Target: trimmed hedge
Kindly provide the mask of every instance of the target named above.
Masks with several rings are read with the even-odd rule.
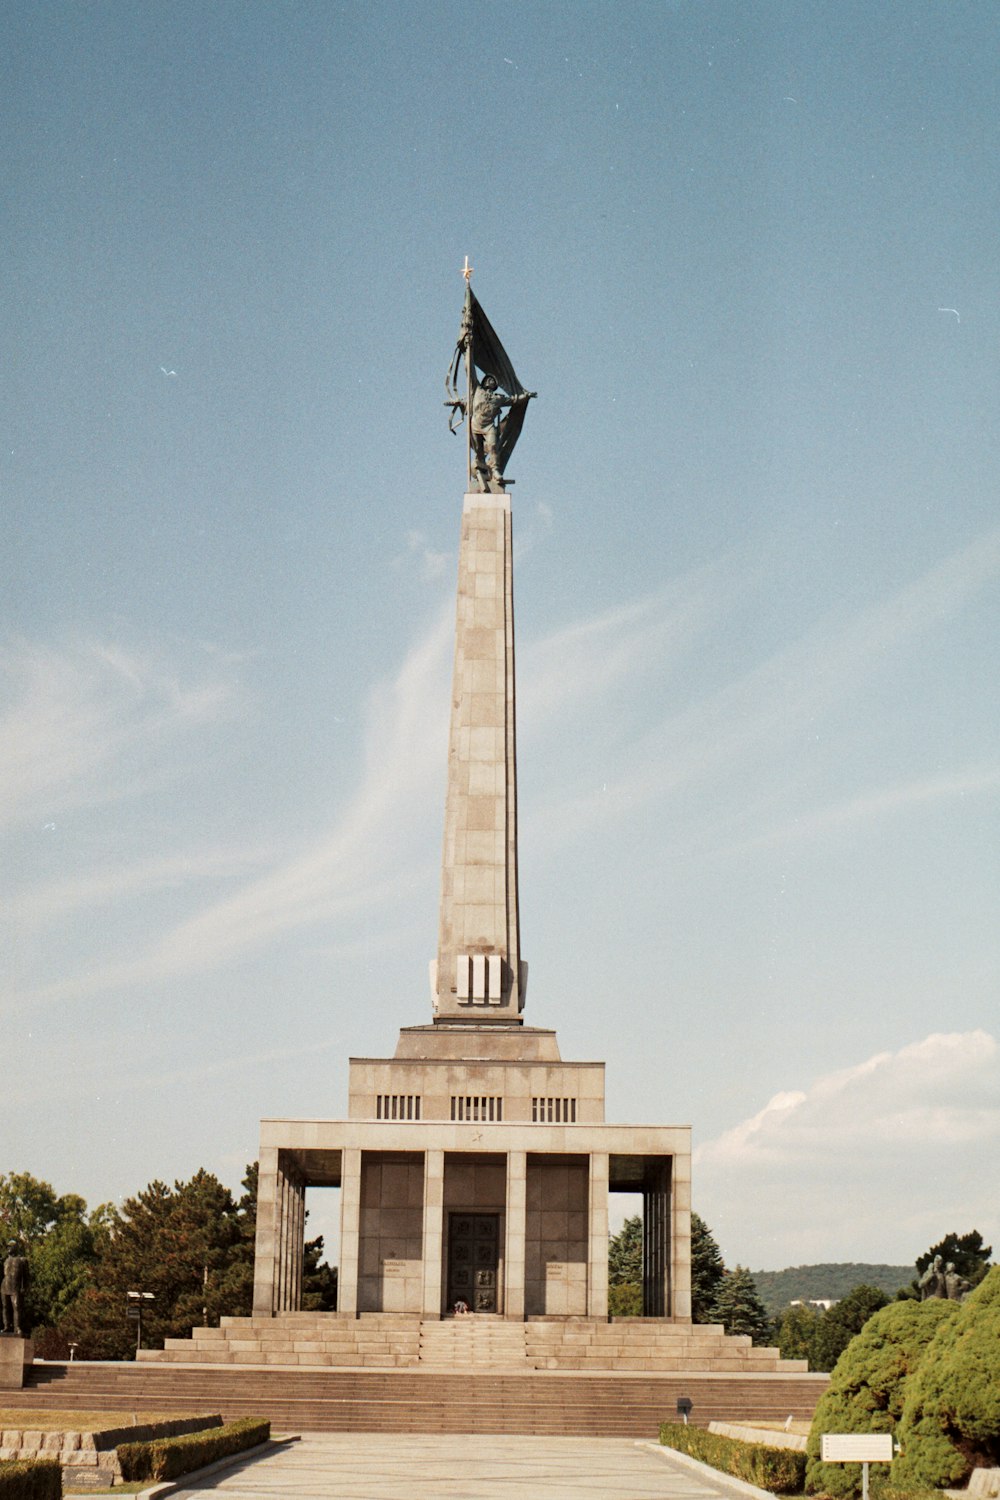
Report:
[[[802,1493],[805,1472],[805,1454],[797,1451],[771,1447],[762,1443],[742,1441],[711,1433],[693,1426],[676,1423],[662,1423],[660,1429],[660,1442],[737,1478],[761,1488],[781,1493]]]
[[[62,1494],[61,1468],[58,1462],[49,1460],[17,1460],[0,1462],[0,1500],[61,1500]]]
[[[180,1436],[118,1445],[117,1452],[125,1481],[173,1479],[266,1442],[270,1436],[270,1422],[264,1419],[243,1418],[219,1427]]]

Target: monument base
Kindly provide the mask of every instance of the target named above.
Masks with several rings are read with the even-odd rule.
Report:
[[[33,1363],[34,1349],[32,1340],[15,1335],[0,1335],[0,1389],[21,1389],[24,1384],[24,1369]]]

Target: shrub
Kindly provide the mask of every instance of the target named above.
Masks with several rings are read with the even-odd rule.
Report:
[[[643,1310],[642,1286],[630,1283],[608,1286],[608,1312],[611,1317],[641,1317]]]
[[[117,1451],[124,1479],[128,1481],[173,1479],[267,1441],[270,1435],[270,1421],[256,1418],[242,1418],[220,1427],[180,1436],[119,1445]]]
[[[46,1460],[0,1462],[0,1500],[61,1500],[62,1493],[61,1470],[59,1462]]]
[[[896,1482],[943,1487],[964,1483],[973,1467],[1000,1465],[1000,1266],[996,1266],[958,1309],[956,1316],[942,1323],[907,1390],[898,1435],[903,1454],[894,1466]]]
[[[696,1427],[675,1423],[662,1423],[660,1429],[660,1444],[679,1450],[721,1471],[759,1487],[781,1493],[797,1493],[802,1491],[805,1468],[805,1454],[796,1451],[770,1447],[762,1443],[745,1442],[710,1433]]]
[[[925,1350],[942,1325],[954,1320],[959,1304],[937,1300],[922,1303],[907,1301],[893,1303],[874,1314],[848,1345],[834,1367],[829,1386],[817,1406],[807,1444],[806,1489],[836,1497],[856,1496],[862,1487],[860,1465],[822,1464],[819,1457],[822,1433],[894,1432],[902,1413],[908,1380],[918,1368]]]

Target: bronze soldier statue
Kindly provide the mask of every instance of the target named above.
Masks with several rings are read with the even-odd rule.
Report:
[[[24,1337],[24,1299],[29,1283],[28,1260],[18,1253],[18,1242],[13,1239],[8,1242],[8,1252],[3,1265],[3,1275],[0,1284],[0,1309],[3,1333]]]
[[[503,408],[525,403],[533,393],[524,392],[512,397],[500,392],[495,376],[487,374],[481,384],[475,387],[472,403],[471,429],[474,448],[473,461],[474,471],[481,473],[484,468],[489,480],[502,489],[504,480],[499,460],[498,446],[503,426],[503,421],[498,424]]]

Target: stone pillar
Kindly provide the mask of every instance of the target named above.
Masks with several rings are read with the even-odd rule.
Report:
[[[526,1179],[527,1153],[523,1151],[510,1151],[507,1157],[506,1192],[506,1221],[504,1317],[523,1320],[525,1315],[525,1297]]]
[[[277,1283],[276,1312],[298,1311],[302,1272],[304,1221],[304,1179],[292,1160],[279,1150],[277,1180]]]
[[[338,1275],[338,1311],[352,1315],[357,1314],[360,1233],[361,1177],[361,1151],[355,1147],[342,1151],[341,1234],[340,1265]]]
[[[452,694],[438,951],[434,979],[436,1019],[463,1017],[480,1021],[516,1019],[523,1005],[524,978],[520,960],[518,908],[512,543],[510,501],[506,494],[466,494],[460,544],[455,656]]]
[[[671,1251],[672,1214],[671,1209],[671,1162],[669,1158],[648,1160],[643,1193],[643,1316],[663,1318],[670,1314],[673,1271]]]
[[[31,1340],[15,1335],[2,1335],[0,1339],[0,1389],[21,1389],[24,1384],[24,1376],[25,1368],[33,1363],[33,1344]]]
[[[690,1322],[692,1314],[691,1289],[691,1165],[690,1155],[673,1158],[672,1227],[672,1277],[670,1314],[676,1322]]]
[[[591,1153],[589,1160],[589,1244],[587,1290],[587,1313],[589,1317],[606,1318],[608,1314],[608,1206],[610,1163],[609,1153]]]
[[[259,1155],[257,1208],[254,1273],[253,1312],[255,1316],[272,1317],[277,1308],[279,1234],[278,1229],[278,1152],[276,1148],[261,1148]]]
[[[291,1295],[291,1310],[296,1311],[301,1309],[302,1282],[303,1276],[305,1217],[305,1183],[299,1180],[294,1184],[293,1217],[292,1271],[290,1291]]]
[[[440,1318],[442,1309],[443,1238],[444,1230],[444,1150],[430,1150],[425,1153],[422,1256],[423,1270],[422,1315],[426,1318]]]

